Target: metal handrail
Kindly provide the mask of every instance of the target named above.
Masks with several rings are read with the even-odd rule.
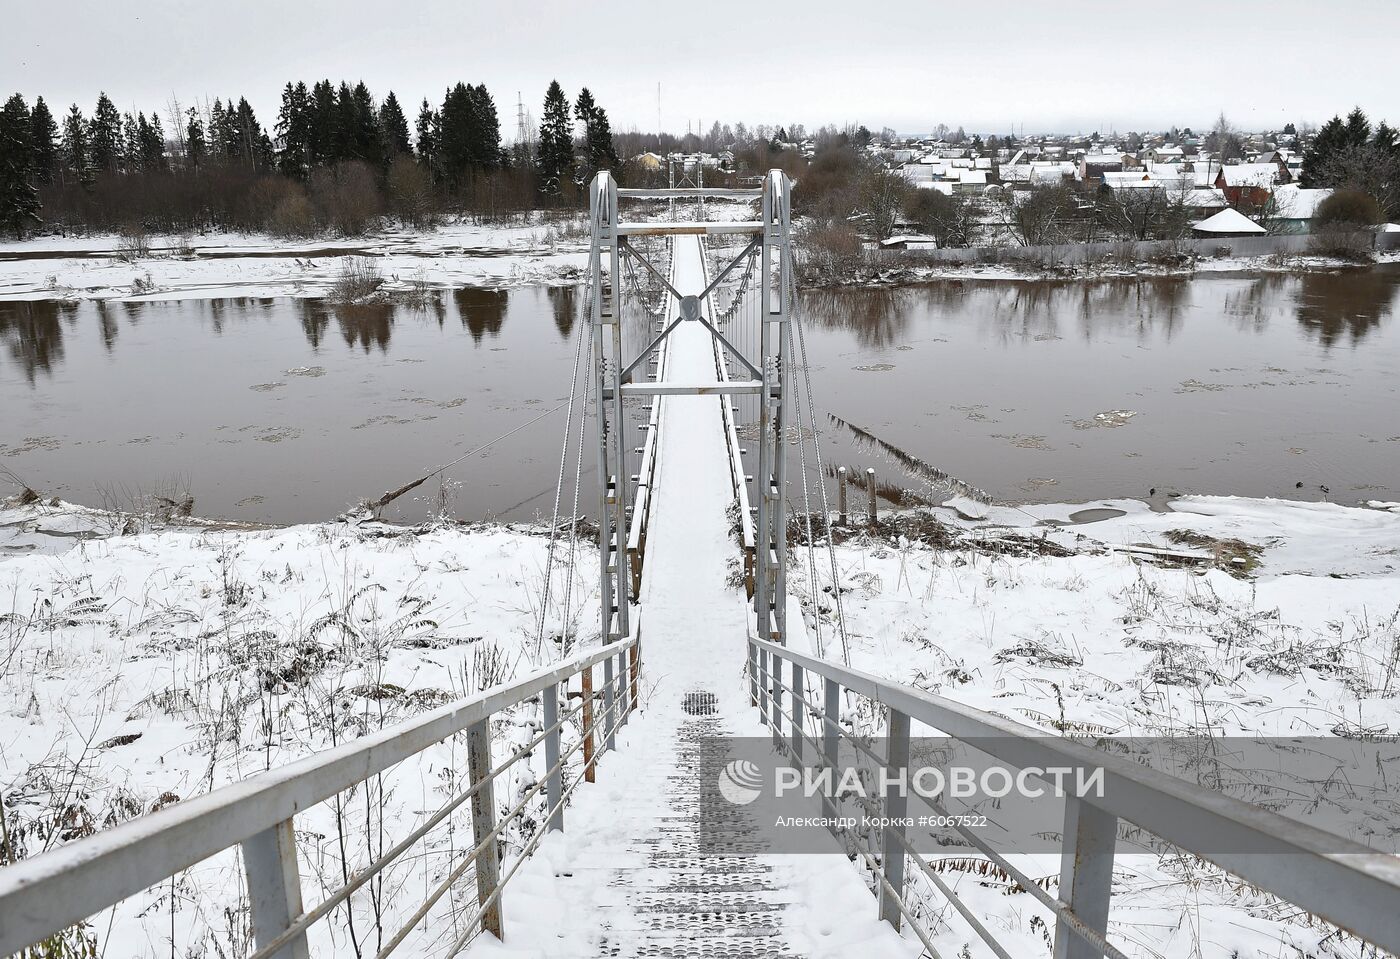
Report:
[[[549,768],[540,781],[552,808],[545,818],[551,831],[563,828],[561,768],[570,755],[589,744],[601,724],[605,751],[614,731],[637,706],[635,677],[639,648],[636,636],[594,649],[582,651],[557,664],[361,738],[252,777],[0,869],[0,956],[25,948],[235,845],[243,845],[258,956],[304,957],[306,927],[324,916],[467,799],[472,799],[474,835],[499,834],[490,784],[525,753],[524,748],[497,767],[490,763],[489,719],[496,713],[543,695],[546,726],[530,745],[544,741]],[[429,821],[311,910],[302,910],[292,817],[363,782],[457,733],[468,733],[472,787],[451,800]],[[597,721],[591,718],[591,674],[597,664],[613,666],[611,683],[599,688],[608,704]],[[559,686],[576,675],[584,677],[585,701],[558,717]],[[586,728],[573,748],[559,756],[564,723],[583,709]],[[482,901],[499,899],[499,881],[484,887],[477,876]],[[597,763],[597,755],[585,747],[585,768]],[[491,930],[499,935],[499,912]]]
[[[645,558],[647,530],[650,524],[650,515],[653,502],[652,489],[659,459],[658,454],[662,421],[660,415],[662,405],[660,397],[653,397],[648,422],[645,427],[646,435],[635,485],[635,494],[627,540],[627,552],[631,559],[632,595],[639,595]],[[661,343],[657,352],[658,365],[656,375],[658,381],[665,380],[670,342],[666,340]],[[664,316],[668,317],[676,312],[674,293],[667,289],[664,299]],[[674,255],[669,271],[674,273]]]
[[[722,419],[730,468],[731,482],[738,505],[741,545],[743,557],[747,595],[752,596],[753,587],[755,544],[754,519],[750,508],[745,467],[742,459],[743,451],[738,436],[734,407],[728,398],[721,396]],[[716,339],[712,344],[718,382],[727,383],[731,380],[721,344]],[[712,285],[709,280],[708,257],[701,255],[706,286],[710,291],[706,297],[711,317],[717,316]]]
[[[1060,895],[1050,906],[1058,917],[1055,957],[1122,956],[1106,939],[1117,820],[1125,820],[1386,950],[1400,951],[1400,859],[1164,773],[924,691],[802,653],[750,636],[748,663],[751,697],[779,742],[786,742],[798,762],[802,761],[801,742],[813,744],[818,762],[834,763],[834,736],[828,734],[821,745],[806,735],[801,719],[782,710],[782,692],[803,687],[807,672],[826,680],[821,707],[804,691],[802,707],[840,731],[840,691],[848,690],[889,709],[891,766],[906,764],[911,720],[964,742],[1014,767],[1082,767],[1103,771],[1102,795],[1067,798]],[[886,827],[880,879],[892,887],[890,904],[902,914],[903,857],[912,850],[900,827]],[[1006,861],[973,836],[973,844],[1000,865]],[[790,686],[779,679],[785,663],[795,675]],[[1280,868],[1276,854],[1290,856],[1288,868]],[[1029,889],[1035,885],[1013,870],[1011,874]],[[883,905],[882,915],[897,925],[899,920]]]

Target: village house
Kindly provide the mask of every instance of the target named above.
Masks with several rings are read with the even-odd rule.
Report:
[[[1096,183],[1102,181],[1104,172],[1122,172],[1125,167],[1125,156],[1121,154],[1085,154],[1080,163],[1078,175],[1081,180],[1087,183]]]
[[[1193,234],[1202,238],[1224,238],[1258,236],[1266,234],[1267,230],[1235,209],[1227,208],[1201,221],[1195,223],[1192,227]]]
[[[1278,162],[1226,165],[1219,168],[1213,185],[1222,190],[1231,206],[1237,208],[1262,209],[1269,200],[1270,195],[1276,185],[1290,183],[1291,177],[1286,166]]]

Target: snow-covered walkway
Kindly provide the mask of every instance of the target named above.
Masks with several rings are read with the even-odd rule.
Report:
[[[595,785],[580,790],[566,815],[565,832],[553,835],[513,887],[505,908],[505,945],[482,939],[476,955],[742,957],[842,955],[859,943],[867,954],[903,955],[909,948],[875,918],[875,903],[844,856],[755,856],[756,825],[747,810],[718,798],[712,779],[725,754],[721,737],[766,735],[748,701],[744,671],[747,618],[744,594],[725,585],[727,559],[737,548],[728,535],[727,507],[732,499],[719,396],[670,396],[662,400],[655,499],[648,534],[648,554],[640,596],[643,675],[642,709],[619,736],[619,751],[603,757]],[[665,378],[692,384],[716,380],[713,340],[699,323],[685,323],[670,336]],[[682,294],[703,290],[705,270],[700,239],[688,236],[675,239],[673,283]]]

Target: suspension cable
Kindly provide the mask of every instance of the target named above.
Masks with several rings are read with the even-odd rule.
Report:
[[[825,518],[825,536],[832,577],[832,586],[837,614],[837,623],[842,646],[844,664],[850,665],[849,639],[839,579],[839,569],[831,529],[831,517],[825,479],[826,475],[821,453],[820,436],[815,415],[815,406],[804,329],[798,304],[795,271],[788,263],[789,283],[788,288],[791,318],[797,329],[797,338],[800,349],[800,361],[808,401],[807,405],[820,488],[823,514]]]
[[[572,429],[579,370],[582,363],[584,335],[583,326],[584,307],[591,301],[592,281],[591,275],[585,293],[576,311],[576,323],[578,330],[576,337],[576,352],[573,367],[557,477],[545,571],[545,578],[535,650],[535,656],[538,663],[542,650],[552,584],[552,572],[558,535],[559,510]],[[588,325],[588,337],[591,347],[592,335],[591,321]]]
[[[630,255],[622,258],[625,265],[625,269],[628,277],[638,301],[648,315],[655,319],[666,319],[666,297],[663,291],[661,305],[654,308],[646,301],[646,292],[636,274]]]
[[[563,631],[561,639],[561,656],[565,655],[569,648],[569,618],[576,567],[576,550],[578,526],[578,507],[580,494],[585,428],[587,417],[588,401],[591,395],[592,377],[585,378],[584,403],[578,425],[578,435],[576,447],[576,463],[570,525],[568,578],[566,579],[563,609]],[[590,321],[588,325],[588,348],[585,356],[592,357],[594,328]]]
[[[799,443],[799,459],[808,562],[812,599],[814,627],[817,655],[825,659],[825,650],[822,637],[821,620],[818,597],[819,584],[816,567],[813,529],[811,519],[811,505],[809,492],[805,451],[806,441],[803,436],[802,407],[800,390],[794,390],[794,403]],[[788,323],[787,334],[789,353],[793,352],[793,341],[792,324]]]

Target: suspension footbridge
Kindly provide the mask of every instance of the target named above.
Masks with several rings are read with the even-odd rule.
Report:
[[[1109,933],[1119,830],[1130,826],[1211,861],[1218,868],[1390,952],[1400,950],[1400,862],[1265,810],[997,716],[851,668],[842,655],[841,581],[828,540],[819,557],[811,516],[831,515],[821,498],[823,468],[799,315],[795,311],[788,179],[776,170],[753,192],[682,186],[671,190],[621,190],[605,172],[591,185],[586,400],[598,443],[599,600],[596,638],[533,673],[398,724],[0,869],[0,954],[15,953],[213,856],[238,849],[255,940],[251,959],[335,954],[320,931],[363,889],[455,816],[469,816],[472,842],[449,860],[428,889],[401,890],[404,924],[376,944],[377,956],[455,954],[501,944],[508,949],[528,925],[532,945],[522,954],[551,956],[800,956],[812,954],[812,917],[849,915],[852,900],[877,931],[849,954],[940,955],[927,913],[913,907],[916,885],[943,902],[968,932],[973,955],[1015,954],[917,851],[897,796],[885,800],[888,824],[873,839],[841,837],[822,861],[837,861],[841,880],[809,882],[813,858],[773,855],[749,807],[715,794],[712,773],[729,737],[767,737],[782,763],[834,769],[839,748],[857,735],[853,717],[876,718],[883,749],[868,757],[887,773],[905,770],[911,736],[927,732],[989,749],[996,760],[1018,769],[1092,766],[1103,770],[1104,791],[1092,798],[1066,797],[1058,885],[1050,892],[980,834],[964,829],[965,848],[1011,877],[1037,901],[1054,940],[1047,950],[1065,959],[1126,954]],[[467,784],[313,904],[304,900],[302,874],[309,867],[296,839],[309,811],[432,746],[457,736],[466,742]],[[811,613],[809,628],[786,587],[789,562],[828,565],[833,610]],[[789,556],[789,487],[802,490],[806,556]],[[706,199],[739,199],[757,209],[748,219],[710,220],[702,212]],[[536,716],[527,741],[501,739],[492,721],[510,712]],[[670,204],[672,216],[623,219],[624,204]],[[526,787],[499,791],[502,774],[527,765]],[[798,476],[787,476],[795,442]]]

